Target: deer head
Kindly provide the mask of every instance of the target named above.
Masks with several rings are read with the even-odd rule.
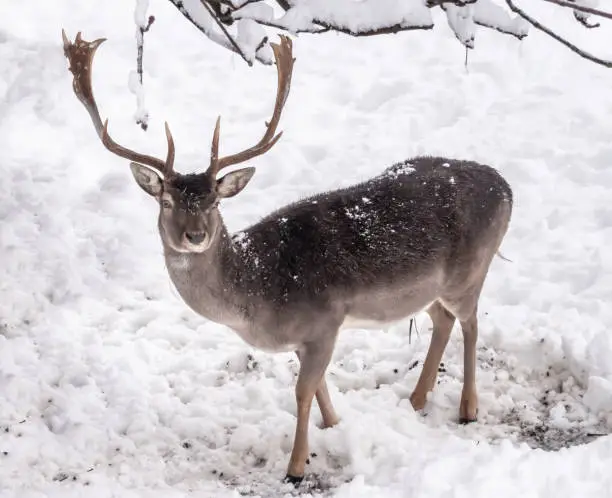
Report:
[[[105,39],[100,39],[90,42],[83,40],[79,31],[74,42],[70,41],[62,30],[64,53],[70,64],[69,68],[73,75],[73,90],[90,115],[97,133],[105,147],[118,156],[130,160],[131,171],[138,185],[159,203],[159,227],[162,238],[167,245],[179,252],[204,252],[211,246],[223,224],[217,207],[222,198],[232,197],[242,191],[254,174],[255,168],[249,167],[235,170],[217,179],[217,174],[224,168],[244,162],[265,153],[275,145],[282,135],[276,132],[282,111],[289,93],[294,59],[292,55],[292,42],[288,37],[280,35],[280,44],[271,44],[276,62],[278,78],[276,101],[271,119],[265,123],[266,131],[258,143],[244,151],[225,157],[219,157],[220,116],[217,120],[212,139],[210,165],[205,172],[184,175],[174,171],[175,148],[169,125],[165,124],[168,151],[165,161],[151,156],[141,154],[117,144],[108,134],[108,119],[103,124],[93,95],[91,74],[93,59],[97,49]]]

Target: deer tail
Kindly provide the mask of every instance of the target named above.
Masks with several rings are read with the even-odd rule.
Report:
[[[498,250],[496,253],[497,256],[504,260],[508,262],[513,262],[513,261],[507,258]]]

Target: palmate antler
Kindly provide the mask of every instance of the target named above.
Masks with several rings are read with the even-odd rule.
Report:
[[[175,147],[168,123],[165,123],[168,151],[166,161],[147,155],[141,154],[117,144],[108,134],[108,119],[103,125],[93,93],[91,75],[93,60],[97,48],[106,39],[102,38],[90,42],[83,40],[80,31],[71,43],[62,29],[64,53],[70,64],[69,70],[73,73],[73,91],[90,115],[97,133],[105,147],[113,153],[125,159],[146,165],[158,171],[163,177],[168,178],[175,174],[173,169],[175,154]],[[212,141],[210,165],[206,172],[213,180],[221,169],[243,162],[265,153],[281,138],[282,132],[275,135],[282,111],[289,93],[294,59],[292,55],[292,42],[287,36],[281,35],[281,44],[271,44],[277,65],[278,83],[276,101],[272,117],[262,138],[256,145],[236,154],[220,158],[218,156],[220,116],[217,120]]]

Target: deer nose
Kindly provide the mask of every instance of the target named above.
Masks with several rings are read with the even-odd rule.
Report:
[[[185,232],[185,237],[190,243],[195,244],[199,244],[203,242],[206,237],[206,233],[204,232]]]

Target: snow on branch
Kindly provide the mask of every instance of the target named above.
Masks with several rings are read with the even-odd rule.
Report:
[[[230,34],[225,26],[229,26],[234,23],[234,19],[229,19],[225,16],[237,8],[231,1],[201,0],[169,0],[183,16],[212,41],[240,55],[251,66],[254,59],[265,64],[272,64],[272,52],[267,43],[267,37],[264,30],[256,23],[246,23],[246,27],[241,28],[244,34],[245,30],[249,35],[243,35],[241,44],[235,36]],[[241,6],[252,3],[257,3],[250,0],[235,3]],[[261,0],[256,1],[262,4]]]
[[[530,25],[541,31],[542,25],[519,9],[510,1],[505,1],[507,9],[499,5],[500,0],[169,0],[183,16],[213,41],[237,53],[250,65],[256,60],[267,64],[271,64],[271,56],[264,27],[270,27],[294,33],[319,33],[334,31],[353,36],[371,36],[413,30],[426,30],[434,27],[430,9],[438,7],[445,11],[448,24],[458,40],[467,48],[474,48],[477,31],[477,27],[488,28],[521,39],[527,36]],[[587,28],[594,28],[600,25],[590,20],[591,16],[612,18],[612,14],[595,8],[598,0],[537,0],[572,9],[575,19]],[[555,39],[587,59],[600,63],[598,58],[591,56],[555,34]]]
[[[574,8],[573,13],[576,20],[581,24],[588,29],[596,28],[600,26],[600,22],[590,22],[590,13]],[[596,7],[597,3],[597,0],[573,0],[579,7],[590,9]]]
[[[442,6],[446,13],[448,22],[449,25],[458,40],[467,48],[474,48],[475,36],[475,29],[474,10],[475,4],[471,3],[463,6],[459,6],[452,4],[444,5]]]
[[[575,13],[580,13],[588,16],[590,14],[601,17],[612,19],[612,13],[603,11],[595,8],[598,3],[598,0],[568,0],[570,1],[562,0],[543,0],[543,1],[565,7],[568,7],[573,9]]]
[[[148,127],[148,112],[145,106],[143,84],[143,66],[144,44],[144,34],[148,31],[155,20],[154,15],[147,18],[148,0],[137,0],[134,15],[134,20],[137,27],[136,33],[137,49],[137,70],[131,72],[129,78],[129,87],[132,93],[136,94],[137,104],[137,109],[135,117],[136,123],[140,125],[142,129],[146,131]]]
[[[289,30],[294,32],[311,30],[313,25],[323,29],[336,31],[355,36],[368,36],[417,29],[429,29],[433,27],[430,11],[420,0],[363,0],[359,2],[352,0],[299,0],[286,10],[280,20]]]
[[[508,7],[535,28],[543,32],[562,44],[578,55],[590,61],[608,68],[612,68],[612,60],[608,60],[597,57],[573,44],[561,36],[542,24],[534,18],[529,15],[523,10],[515,5],[513,0],[505,0]],[[579,4],[570,3],[571,6],[579,12],[584,13],[584,6]],[[566,6],[565,4],[569,3],[562,0],[543,0],[551,3],[555,3],[559,5]],[[612,14],[606,13],[601,13],[602,17],[608,17],[612,18]],[[589,9],[591,14],[593,9]],[[582,21],[579,22],[584,25]],[[578,18],[575,13],[575,17]]]
[[[529,25],[526,21],[519,16],[511,17],[504,8],[490,1],[480,1],[474,4],[474,21],[477,25],[495,30],[501,33],[511,35],[521,40],[528,35]]]
[[[513,0],[169,0],[188,21],[213,42],[236,53],[251,66],[256,61],[266,64],[272,64],[273,59],[266,28],[273,28],[294,33],[321,33],[333,31],[359,37],[396,33],[412,30],[428,30],[434,27],[430,9],[438,7],[445,12],[448,25],[466,50],[474,48],[478,27],[488,28],[519,39],[527,37],[530,26],[545,33],[583,58],[606,67],[612,67],[612,61],[599,58],[573,44],[518,7]],[[137,95],[138,106],[136,121],[146,130],[148,117],[144,104],[142,60],[145,34],[154,20],[153,15],[147,18],[148,0],[136,0],[135,16],[137,47],[137,70],[130,75],[130,89]],[[600,23],[590,20],[593,16],[612,20],[612,13],[597,8],[598,0],[524,0],[532,5],[537,1],[571,9],[576,20],[588,29],[599,27]]]

